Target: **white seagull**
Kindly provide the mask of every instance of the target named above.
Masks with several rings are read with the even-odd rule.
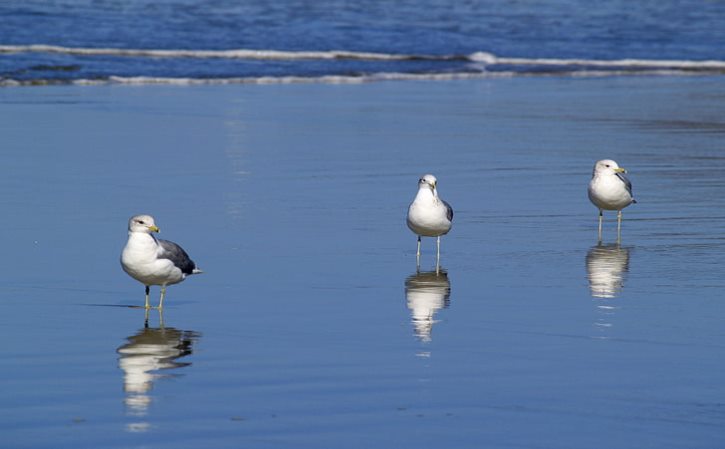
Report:
[[[421,236],[432,237],[437,237],[437,267],[440,257],[440,236],[448,233],[451,229],[453,216],[453,210],[450,204],[439,198],[437,191],[437,178],[431,174],[426,174],[418,180],[418,192],[414,200],[409,207],[407,217],[407,225],[414,233],[418,235],[417,244],[417,265],[420,265],[420,256]]]
[[[621,229],[622,213],[622,209],[636,202],[632,193],[632,185],[628,178],[625,176],[626,170],[622,168],[615,161],[608,159],[598,161],[594,166],[592,178],[588,188],[588,195],[590,200],[599,210],[599,239],[601,242],[602,236],[602,230],[603,210],[614,210],[618,211],[618,229],[617,234],[619,239]]]
[[[169,241],[156,238],[152,233],[159,232],[159,228],[155,225],[154,218],[148,215],[137,215],[130,218],[128,226],[128,233],[129,237],[121,256],[121,264],[124,271],[145,286],[145,305],[146,309],[150,308],[149,301],[150,285],[161,285],[161,292],[159,304],[157,308],[161,311],[167,286],[182,282],[189,275],[202,272],[179,245]]]

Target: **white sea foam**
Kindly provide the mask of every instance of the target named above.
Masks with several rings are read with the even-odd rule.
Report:
[[[427,56],[403,55],[368,52],[360,52],[336,50],[328,51],[287,51],[243,49],[217,50],[165,49],[131,49],[109,48],[68,47],[48,45],[0,45],[0,53],[55,53],[85,56],[115,56],[161,58],[213,58],[238,59],[289,60],[308,60],[353,59],[379,61],[438,58]]]
[[[213,78],[163,77],[136,76],[132,77],[114,76],[102,79],[73,79],[69,80],[55,79],[36,79],[30,80],[0,79],[0,87],[55,85],[70,84],[87,86],[98,85],[161,85],[174,86],[252,84],[258,85],[269,84],[355,84],[386,81],[448,81],[472,79],[485,79],[523,77],[566,77],[656,76],[669,76],[698,75],[694,72],[675,70],[625,70],[621,71],[611,70],[590,70],[583,71],[535,73],[510,71],[481,72],[431,73],[414,74],[410,73],[384,72],[358,76],[335,75],[315,76],[277,76]]]
[[[106,79],[85,79],[63,80],[50,79],[40,80],[36,79],[30,80],[0,79],[0,87],[49,85],[70,84],[87,86],[116,84],[121,85],[165,85],[174,86],[252,84],[260,85],[267,84],[357,84],[384,81],[439,81],[469,79],[496,78],[516,76],[514,72],[444,73],[422,74],[398,73],[391,72],[357,76],[336,75],[314,76],[279,76],[212,78],[160,77],[136,76],[132,77],[112,76]]]
[[[475,52],[467,55],[399,54],[337,50],[323,51],[292,51],[241,49],[217,50],[168,49],[136,49],[72,47],[38,44],[36,45],[0,45],[0,53],[55,53],[84,56],[108,56],[162,58],[214,58],[262,60],[324,60],[347,59],[375,61],[403,61],[410,60],[453,61],[457,60],[474,62],[486,66],[508,65],[512,66],[575,67],[592,67],[616,69],[660,69],[718,71],[725,71],[725,60],[674,60],[622,59],[602,60],[598,59],[536,58],[523,58],[501,57],[488,52]]]
[[[618,68],[631,68],[642,69],[651,68],[656,69],[661,68],[668,69],[691,70],[725,70],[725,61],[715,60],[705,60],[701,61],[687,60],[663,60],[629,59],[606,60],[586,59],[526,58],[516,58],[496,57],[494,56],[489,64],[508,65],[526,65],[568,67],[578,66],[583,67]]]
[[[107,83],[134,85],[202,85],[249,84],[303,84],[307,83],[332,84],[356,84],[379,81],[412,80],[428,80],[432,81],[479,78],[487,78],[493,76],[508,76],[504,74],[464,73],[440,74],[418,74],[396,73],[378,73],[364,76],[356,76],[334,75],[308,77],[300,76],[286,76],[274,77],[270,76],[258,77],[212,78],[205,79],[195,78],[138,77],[111,77]],[[78,82],[85,84],[82,80]],[[91,79],[90,83],[95,83]]]
[[[462,70],[452,72],[444,71],[435,71],[424,73],[398,72],[377,72],[361,75],[335,75],[311,76],[299,75],[219,78],[211,77],[200,78],[131,76],[111,76],[97,79],[53,78],[14,79],[10,76],[0,79],[0,87],[65,84],[89,85],[110,84],[145,85],[260,84],[289,84],[312,83],[347,84],[392,80],[443,81],[447,80],[545,76],[578,77],[634,76],[639,75],[662,76],[675,76],[725,73],[725,61],[654,60],[624,59],[620,60],[515,58],[501,57],[485,52],[477,52],[466,56],[448,55],[415,55],[336,51],[319,52],[313,51],[294,52],[270,50],[157,50],[67,47],[44,45],[32,45],[22,46],[0,45],[0,53],[27,52],[43,52],[79,55],[105,55],[159,58],[228,58],[251,59],[352,59],[378,61],[407,60],[451,61],[455,60],[464,62]],[[518,67],[526,67],[525,71]]]
[[[478,62],[486,64],[496,64],[497,57],[491,53],[485,52],[476,52],[467,56],[468,59],[473,62]]]

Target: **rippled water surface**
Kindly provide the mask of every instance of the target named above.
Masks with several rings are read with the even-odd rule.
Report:
[[[218,86],[183,87],[73,86],[0,90],[0,133],[4,136],[0,196],[5,210],[0,311],[1,432],[4,446],[18,448],[93,447],[283,447],[632,448],[714,448],[725,440],[723,297],[725,250],[725,84],[721,77],[590,79],[554,78],[332,85]],[[143,212],[153,214],[164,238],[179,242],[205,272],[169,289],[164,314],[143,311],[143,287],[123,273],[118,261],[130,215]],[[424,239],[421,272],[415,269],[415,236],[405,227],[405,210],[415,194],[417,178],[427,171],[438,176],[440,193],[455,209],[454,227],[442,240],[441,272],[435,273],[435,240]],[[586,188],[595,159],[611,157],[628,169],[638,203],[625,210],[621,245],[615,242],[615,214],[608,214],[601,245],[596,238],[597,210],[587,201]]]
[[[221,83],[282,83],[315,81],[350,82],[384,79],[538,76],[557,74],[597,76],[625,73],[702,73],[723,75],[725,66],[725,4],[721,1],[683,0],[662,2],[614,0],[602,3],[583,0],[549,0],[545,2],[501,0],[473,0],[462,2],[435,0],[368,2],[345,0],[278,0],[272,3],[262,0],[130,0],[120,1],[48,0],[5,0],[0,3],[0,86],[88,83],[154,84]]]

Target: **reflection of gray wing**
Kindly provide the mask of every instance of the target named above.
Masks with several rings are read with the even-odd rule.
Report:
[[[185,251],[178,245],[170,241],[159,239],[158,242],[162,250],[159,255],[159,257],[171,260],[173,264],[185,274],[192,274],[196,266]]]
[[[626,188],[630,195],[631,197],[632,195],[632,185],[629,179],[622,173],[615,173],[618,178],[625,184]]]
[[[450,204],[447,202],[443,200],[443,202],[447,209],[447,219],[450,221],[452,221],[454,213],[452,208]]]

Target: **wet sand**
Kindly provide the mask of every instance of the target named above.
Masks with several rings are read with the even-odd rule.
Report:
[[[0,378],[8,393],[0,401],[0,430],[8,447],[394,447],[444,447],[711,448],[723,441],[722,337],[725,203],[724,105],[725,79],[719,77],[517,78],[446,82],[386,82],[356,85],[192,86],[77,86],[0,89],[0,124],[4,147],[0,194],[5,210],[0,311]],[[144,320],[142,286],[123,273],[118,262],[129,215],[153,213],[164,238],[180,243],[206,273],[169,288],[163,322],[155,310]],[[424,239],[421,274],[415,273],[415,236],[405,227],[405,210],[415,194],[417,178],[427,171],[438,176],[440,194],[455,210],[453,231],[441,241],[444,275],[434,276],[435,240]],[[622,245],[615,245],[615,214],[606,215],[603,246],[596,242],[597,210],[587,201],[586,188],[594,161],[608,156],[628,169],[638,203],[625,210]]]

